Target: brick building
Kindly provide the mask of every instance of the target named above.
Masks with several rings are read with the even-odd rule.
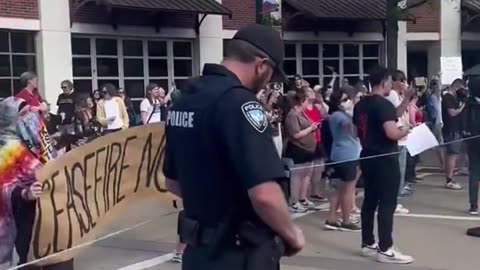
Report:
[[[73,79],[77,91],[91,91],[107,81],[124,88],[134,100],[142,100],[146,83],[153,81],[168,89],[173,81],[180,87],[182,82],[190,76],[199,74],[204,62],[218,62],[222,59],[224,42],[231,38],[238,28],[257,21],[258,0],[9,0],[0,0],[0,97],[5,97],[19,91],[18,78],[23,71],[32,70],[39,74],[41,92],[50,102],[54,102],[60,91],[59,84],[63,79]],[[340,79],[347,78],[352,82],[365,79],[369,68],[378,63],[385,64],[386,58],[384,23],[385,17],[385,0],[340,0],[330,1],[308,0],[282,0],[282,11],[286,58],[284,65],[288,75],[301,74],[313,84],[324,83],[331,79],[331,66],[341,75]],[[412,20],[400,23],[399,50],[399,67],[409,70],[413,75],[434,75],[441,69],[439,57],[469,55],[464,62],[465,68],[479,63],[477,45],[480,37],[477,33],[475,14],[480,13],[479,0],[434,0],[433,4],[425,4],[410,11]]]
[[[412,20],[409,21],[405,30],[401,35],[403,37],[399,42],[399,48],[405,52],[406,51],[407,56],[402,58],[400,65],[409,71],[409,75],[426,76],[433,76],[448,69],[448,67],[442,66],[440,61],[441,57],[453,57],[462,58],[463,72],[480,63],[480,39],[478,14],[480,14],[480,0],[436,0],[410,10]],[[442,83],[450,83],[445,81]]]

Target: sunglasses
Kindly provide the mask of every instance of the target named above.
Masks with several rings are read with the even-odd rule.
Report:
[[[61,86],[61,89],[67,89],[67,86]]]

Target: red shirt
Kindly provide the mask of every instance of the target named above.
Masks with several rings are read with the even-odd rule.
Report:
[[[321,113],[315,105],[314,106],[313,104],[312,109],[305,109],[304,114],[305,112],[306,117],[313,123],[321,123],[322,119]],[[314,133],[316,143],[318,144],[321,143],[321,138],[320,129],[317,129]]]
[[[415,120],[416,124],[420,124],[423,123],[423,115],[422,111],[418,109],[415,113]]]
[[[43,101],[41,97],[38,93],[37,91],[34,91],[32,95],[27,89],[24,89],[20,91],[15,97],[20,98],[26,101],[26,102],[29,106],[36,107],[40,106],[42,101]]]

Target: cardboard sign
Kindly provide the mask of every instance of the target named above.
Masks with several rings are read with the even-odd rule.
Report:
[[[460,57],[441,57],[441,81],[442,85],[449,85],[456,79],[462,79],[463,75],[463,71],[462,58]]]
[[[427,79],[424,77],[416,77],[415,80],[415,86],[420,87],[426,87],[427,85]]]
[[[43,258],[62,251],[59,255],[42,261],[39,265],[44,265],[68,260],[74,256],[76,252],[62,252],[71,248],[95,239],[98,234],[105,231],[105,227],[118,216],[125,214],[129,206],[140,200],[155,198],[162,200],[175,198],[166,190],[162,167],[165,149],[164,123],[159,123],[129,129],[101,137],[90,143],[74,150],[57,159],[46,164],[44,168],[37,172],[37,179],[43,183],[44,193],[38,201],[36,216],[29,256],[30,260]]]

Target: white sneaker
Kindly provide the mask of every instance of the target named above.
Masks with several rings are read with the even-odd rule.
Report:
[[[303,201],[299,203],[306,209],[309,210],[324,210],[325,208],[326,207],[318,206],[309,200],[307,199],[306,199]]]
[[[408,184],[406,185],[405,185],[404,189],[407,191],[414,192],[412,191],[416,191],[415,190],[412,185]]]
[[[395,214],[409,214],[409,210],[408,209],[403,207],[401,204],[397,204],[396,211],[395,209]]]
[[[378,244],[375,243],[375,244],[363,247],[362,248],[362,256],[367,257],[373,257],[377,255],[378,251]]]
[[[376,260],[381,263],[400,264],[409,264],[413,262],[414,261],[413,257],[403,254],[399,251],[394,249],[395,248],[391,248],[384,252],[378,251]]]
[[[182,263],[182,260],[183,254],[178,252],[175,252],[174,256],[172,257],[171,262],[176,263]]]
[[[295,203],[290,206],[291,212],[296,213],[305,213],[309,210],[303,206],[300,202],[297,202]]]
[[[357,207],[352,210],[352,214],[357,215],[361,215],[361,209]]]
[[[351,214],[349,219],[350,221],[350,223],[354,224],[358,224],[362,221],[361,220],[359,217],[352,214]],[[340,223],[343,223],[343,218],[339,218],[337,221]]]
[[[447,189],[454,190],[462,190],[463,188],[462,186],[454,181],[452,181],[450,182],[445,184],[445,188]]]

